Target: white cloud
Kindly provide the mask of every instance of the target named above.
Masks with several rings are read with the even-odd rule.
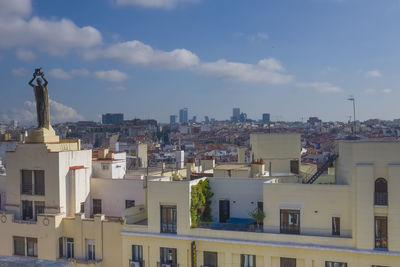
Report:
[[[177,49],[168,52],[154,49],[150,46],[136,40],[135,41],[131,41],[114,44],[104,50],[97,50],[88,52],[84,55],[86,59],[96,59],[100,58],[111,59],[124,62],[135,64],[172,69],[177,69],[197,65],[199,61],[198,57],[193,53],[185,49]]]
[[[298,83],[297,86],[299,87],[306,88],[310,88],[317,92],[324,93],[335,93],[343,91],[342,88],[339,87],[332,84],[328,82],[311,82],[307,83]]]
[[[24,61],[32,61],[36,59],[36,57],[35,53],[30,50],[22,49],[17,49],[16,53],[16,57],[21,60]]]
[[[50,105],[51,119],[54,122],[78,121],[83,119],[85,118],[76,111],[76,110],[71,107],[65,105],[54,100],[50,99],[49,102]]]
[[[31,0],[4,0],[0,1],[0,17],[9,16],[26,16],[30,14],[31,12]]]
[[[52,123],[58,122],[75,121],[82,120],[85,118],[76,111],[76,110],[70,107],[51,99],[49,99],[50,109],[50,119]],[[22,122],[28,123],[32,123],[36,122],[36,103],[32,101],[25,101],[23,108],[19,109],[14,108],[10,110],[7,114],[1,114],[1,118],[6,121],[15,120]]]
[[[71,74],[70,74],[63,70],[59,68],[55,68],[48,71],[50,77],[57,79],[70,79],[72,78]]]
[[[126,87],[122,86],[114,86],[116,87],[111,87],[107,88],[108,91],[113,92],[117,92],[126,91],[127,89]]]
[[[289,75],[283,73],[284,69],[280,62],[273,58],[259,60],[258,64],[249,64],[234,62],[230,62],[223,59],[219,60],[215,62],[204,63],[199,66],[198,69],[201,72],[224,79],[229,80],[244,82],[267,84],[282,84],[290,82],[293,78]]]
[[[128,76],[124,73],[120,71],[116,70],[110,70],[106,71],[96,71],[94,74],[97,79],[113,82],[120,82],[124,81],[127,77]]]
[[[381,91],[385,94],[391,94],[392,93],[392,89],[388,88],[384,89]]]
[[[257,33],[257,35],[256,36],[260,39],[267,40],[269,38],[268,34],[264,33]]]
[[[374,94],[376,93],[376,89],[372,88],[368,88],[363,91],[367,94],[371,94],[369,95]]]
[[[70,79],[74,77],[85,77],[89,75],[89,71],[88,70],[83,68],[81,69],[73,69],[69,71],[65,71],[65,70],[59,68],[55,68],[48,71],[50,77],[58,79]]]
[[[14,69],[11,71],[12,75],[17,76],[27,76],[28,74],[28,70],[27,70],[23,68],[18,68]]]
[[[377,78],[382,77],[382,73],[379,70],[375,69],[376,70],[371,70],[366,72],[365,75],[366,77],[370,77]]]
[[[192,3],[199,2],[199,0],[115,0],[116,5],[124,6],[128,5],[144,7],[145,8],[156,8],[171,9],[176,7],[177,5],[187,3]]]
[[[71,75],[74,76],[80,76],[85,77],[89,75],[89,71],[87,69],[83,68],[79,69],[72,69],[70,72]]]
[[[80,27],[70,20],[66,19],[56,20],[45,20],[35,16],[31,18],[25,19],[25,17],[29,17],[31,10],[31,1],[27,0],[12,0],[7,1],[3,0],[0,3],[0,48],[29,47],[33,48],[53,54],[58,54],[67,52],[70,48],[89,48],[101,43],[102,41],[101,33],[96,29],[90,26]]]

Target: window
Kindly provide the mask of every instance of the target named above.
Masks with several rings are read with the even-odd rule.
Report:
[[[60,237],[59,240],[59,257],[62,258],[62,257],[69,258],[74,258],[74,239],[72,238],[64,237]]]
[[[298,210],[280,210],[280,231],[281,233],[294,234],[300,234],[300,211]]]
[[[204,259],[204,266],[213,267],[217,267],[218,265],[218,254],[219,253],[215,252],[204,251],[203,255]]]
[[[14,249],[14,255],[23,256],[37,257],[38,255],[38,249],[37,242],[38,244],[37,238],[14,237],[13,237]],[[25,249],[25,245],[26,243],[26,247]]]
[[[83,213],[81,214],[85,213],[85,202],[81,202],[80,205],[80,213]]]
[[[138,262],[142,262],[143,260],[143,247],[140,245],[132,245],[132,261]]]
[[[332,235],[336,235],[339,236],[340,234],[340,217],[332,217]]]
[[[242,254],[241,257],[241,267],[256,267],[256,257],[257,256],[253,255]]]
[[[177,215],[176,206],[161,206],[161,232],[166,233],[177,233]]]
[[[290,172],[294,174],[299,174],[299,160],[291,160],[290,163]]]
[[[35,170],[34,173],[34,194],[37,195],[44,195],[45,193],[45,187],[44,178],[45,180],[44,174],[44,170]]]
[[[65,257],[68,258],[74,258],[74,239],[72,238],[66,238],[65,242],[66,244],[66,250]]]
[[[41,201],[36,201],[34,202],[35,206],[35,210],[34,219],[37,220],[37,215],[42,214],[46,213],[45,212],[45,202]]]
[[[131,207],[135,206],[135,200],[125,200],[125,207],[126,209]]]
[[[86,240],[86,259],[90,261],[94,261],[95,259],[95,244],[94,240]]]
[[[25,194],[32,195],[32,194],[39,195],[44,195],[45,193],[45,171],[43,170],[21,170],[21,194]]]
[[[376,216],[375,219],[375,248],[383,249],[387,249],[388,247],[387,228],[387,217],[381,216]]]
[[[296,267],[296,258],[280,258],[280,267]]]
[[[386,206],[388,203],[387,183],[387,181],[383,178],[377,178],[375,182],[375,193],[374,204],[377,205],[382,205]]]
[[[27,250],[27,256],[36,257],[38,256],[37,247],[37,238],[26,238]]]
[[[30,220],[34,219],[33,214],[33,206],[32,201],[24,200],[22,202],[22,219],[25,220]]]
[[[101,199],[93,199],[93,214],[101,214],[102,212],[102,203]]]
[[[325,263],[325,267],[347,267],[347,263],[337,262],[326,261]]]
[[[13,237],[14,247],[14,255],[23,256],[25,256],[25,238],[23,237]]]
[[[225,223],[230,217],[230,200],[219,200],[219,222],[221,223]]]
[[[161,264],[171,264],[172,266],[176,266],[177,262],[177,249],[175,248],[167,248],[161,247],[160,250],[160,260]]]
[[[32,191],[33,186],[32,183],[32,171],[30,170],[22,170],[21,173],[21,194],[30,194],[30,196],[33,192]]]

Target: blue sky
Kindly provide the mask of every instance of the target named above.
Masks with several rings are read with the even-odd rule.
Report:
[[[49,81],[52,121],[83,120],[99,120],[100,114],[108,112],[123,112],[126,118],[152,118],[165,122],[182,107],[189,107],[189,117],[196,115],[200,120],[206,115],[218,119],[225,119],[231,116],[232,108],[237,106],[251,118],[260,119],[263,112],[271,113],[272,120],[298,120],[311,116],[318,116],[325,120],[347,121],[352,112],[351,103],[346,100],[350,94],[356,97],[357,117],[362,120],[370,118],[392,119],[400,117],[399,93],[400,0],[250,0],[71,0],[67,1],[35,0],[2,0],[0,4],[0,77],[2,81],[0,103],[0,121],[15,119],[25,122],[35,121],[33,91],[27,84],[35,67],[42,66]]]

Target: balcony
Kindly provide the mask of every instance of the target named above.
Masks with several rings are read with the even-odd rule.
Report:
[[[157,267],[179,267],[179,264],[175,263],[163,263],[157,262]]]
[[[388,193],[386,192],[375,192],[375,197],[374,204],[378,206],[387,206],[388,202]]]
[[[145,263],[144,260],[129,260],[129,267],[145,267]]]

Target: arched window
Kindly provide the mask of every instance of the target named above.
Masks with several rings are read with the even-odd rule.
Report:
[[[379,178],[375,180],[375,205],[387,205],[388,202],[387,183],[386,179],[383,178]]]

